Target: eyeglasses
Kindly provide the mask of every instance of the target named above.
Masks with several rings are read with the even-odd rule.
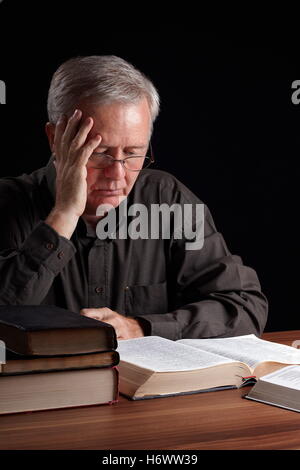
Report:
[[[123,159],[117,159],[107,154],[94,152],[90,157],[88,161],[88,166],[91,168],[100,169],[104,169],[112,165],[114,162],[118,162],[123,165],[124,168],[130,171],[140,171],[148,167],[152,163],[154,162],[154,158],[151,143],[149,143],[150,156],[144,156],[136,155],[127,157]]]

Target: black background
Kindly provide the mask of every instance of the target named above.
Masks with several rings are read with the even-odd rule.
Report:
[[[62,62],[75,55],[115,54],[131,62],[150,77],[158,89],[161,97],[161,112],[156,122],[153,137],[153,146],[157,162],[154,166],[173,173],[208,205],[213,215],[218,231],[222,232],[231,252],[240,255],[245,263],[257,271],[264,291],[269,300],[270,310],[266,331],[300,329],[300,319],[298,303],[298,186],[299,119],[300,107],[291,102],[292,82],[300,78],[299,55],[278,38],[271,38],[266,42],[255,39],[255,28],[247,39],[232,38],[210,29],[203,31],[192,11],[180,19],[158,21],[160,11],[140,11],[135,18],[128,11],[123,14],[116,3],[108,13],[101,2],[76,3],[72,2],[16,2],[5,0],[0,5],[0,44],[1,48],[0,79],[7,83],[7,104],[0,106],[0,131],[1,141],[0,176],[15,175],[31,171],[45,165],[50,155],[44,129],[47,120],[46,107],[47,92],[52,74]],[[63,6],[70,10],[63,14]]]

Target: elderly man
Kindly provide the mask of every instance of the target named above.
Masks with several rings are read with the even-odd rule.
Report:
[[[113,56],[74,57],[61,65],[53,76],[48,97],[49,122],[45,126],[52,154],[47,166],[28,175],[12,178],[3,178],[0,183],[2,228],[0,238],[1,304],[57,305],[112,324],[119,340],[146,335],[157,335],[176,340],[182,338],[223,337],[252,333],[261,334],[266,323],[267,303],[254,270],[243,265],[242,260],[230,253],[221,234],[216,230],[211,214],[198,198],[173,176],[165,172],[146,168],[153,160],[150,141],[154,121],[159,111],[159,96],[154,86],[147,77],[123,59]],[[203,242],[189,249],[184,231],[170,224],[169,236],[150,236],[124,236],[124,222],[118,222],[106,238],[98,235],[97,226],[113,213],[120,213],[125,201],[128,209],[135,204],[150,209],[155,206],[204,208],[202,222]],[[125,219],[126,228],[132,219],[132,215]],[[195,223],[194,210],[188,214]]]

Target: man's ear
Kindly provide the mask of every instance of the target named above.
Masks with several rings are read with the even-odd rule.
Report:
[[[45,131],[48,138],[49,145],[52,153],[53,151],[54,153],[54,140],[55,130],[55,126],[53,123],[47,122],[45,126]]]

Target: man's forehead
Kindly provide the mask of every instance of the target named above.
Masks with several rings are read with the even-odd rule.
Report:
[[[92,114],[101,116],[105,116],[109,113],[115,116],[117,115],[140,114],[151,115],[148,100],[144,97],[139,100],[135,102],[109,101],[98,102],[93,100],[86,99],[80,100],[77,107],[82,110],[84,114]]]
[[[98,133],[102,136],[102,140],[97,148],[105,147],[108,148],[131,148],[138,151],[143,150],[148,146],[151,134],[151,121],[149,109],[147,102],[141,100],[141,102],[129,104],[117,102],[98,104],[93,104],[86,102],[81,103],[81,108],[83,112],[83,119],[92,116],[94,123],[89,135],[93,136]]]
[[[120,144],[115,143],[117,142],[112,142],[111,140],[107,140],[103,139],[99,145],[98,148],[103,147],[116,148],[120,146],[128,147],[129,148],[135,150],[141,150],[146,149],[144,148],[148,146],[148,142],[144,142],[139,144],[135,143],[131,143],[129,140]]]

